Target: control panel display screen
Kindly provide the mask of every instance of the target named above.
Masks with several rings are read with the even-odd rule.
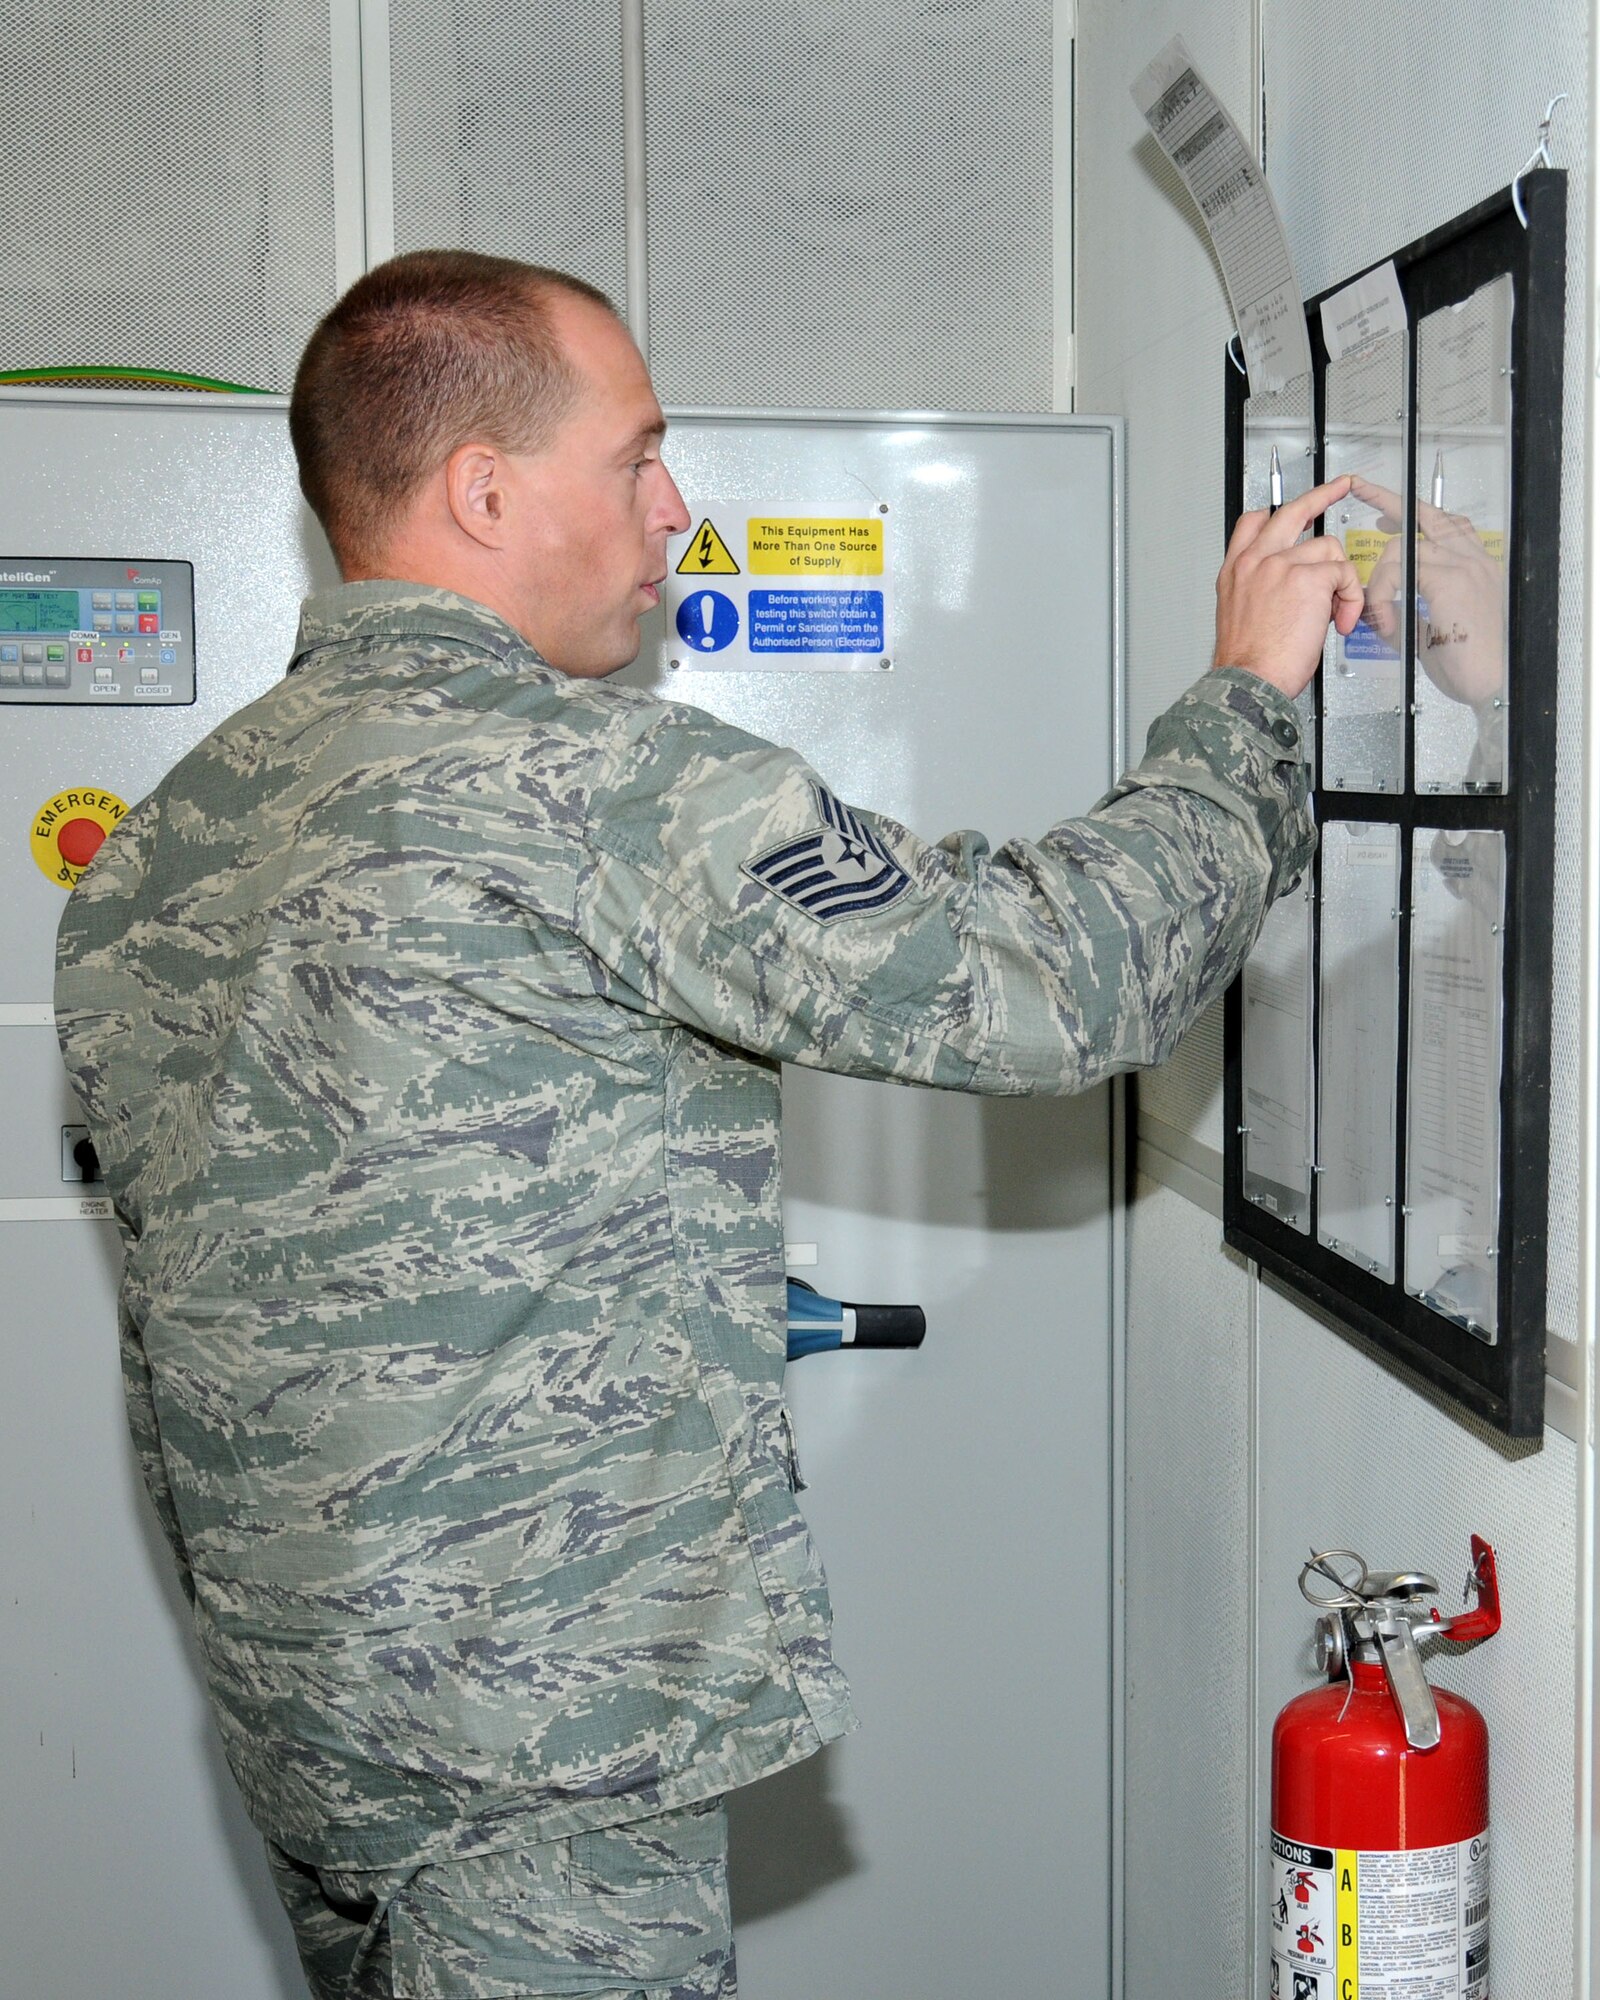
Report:
[[[82,594],[77,592],[40,590],[31,591],[0,590],[0,631],[7,634],[42,633],[63,634],[78,629],[81,623]]]
[[[0,704],[186,704],[194,701],[193,571],[188,563],[124,558],[0,558]]]

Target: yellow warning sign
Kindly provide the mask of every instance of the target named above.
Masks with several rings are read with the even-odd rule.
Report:
[[[30,843],[33,857],[41,872],[63,889],[73,889],[108,834],[128,810],[125,800],[101,788],[91,786],[62,790],[41,804],[34,817]]]
[[[748,561],[752,574],[788,576],[875,576],[884,574],[884,526],[881,518],[789,518],[751,518],[748,523]]]
[[[692,537],[677,567],[677,574],[696,575],[736,575],[741,573],[739,565],[708,516]]]

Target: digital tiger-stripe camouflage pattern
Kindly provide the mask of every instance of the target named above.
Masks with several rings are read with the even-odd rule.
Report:
[[[310,601],[289,677],[202,742],[115,831],[65,908],[56,995],[62,1046],[125,1233],[120,1332],[129,1412],[145,1475],[185,1581],[230,1762],[262,1832],[308,1863],[371,1869],[549,1839],[703,1800],[806,1755],[850,1725],[847,1691],[830,1652],[827,1588],[801,1515],[781,1389],[786,1321],[778,1168],[779,1062],[991,1093],[1069,1092],[1169,1054],[1184,1027],[1232,979],[1273,895],[1311,851],[1291,706],[1243,672],[1209,674],[1152,727],[1147,757],[1090,815],[995,851],[970,832],[931,846],[880,815],[843,809],[797,755],[631,689],[558,675],[487,609],[413,585],[355,584]],[[825,922],[761,875],[762,858],[844,826],[898,893]]]

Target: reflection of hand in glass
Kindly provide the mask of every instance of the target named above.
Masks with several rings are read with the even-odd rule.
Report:
[[[1506,653],[1503,570],[1470,519],[1418,500],[1417,586],[1419,602],[1417,657],[1431,681],[1451,699],[1477,707],[1504,693]],[[1386,643],[1397,645],[1403,587],[1403,501],[1394,491],[1358,476],[1352,479],[1351,497],[1381,511],[1378,529],[1392,536],[1375,565],[1366,587],[1365,620]]]

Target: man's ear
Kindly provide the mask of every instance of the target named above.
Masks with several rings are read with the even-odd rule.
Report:
[[[444,468],[445,496],[452,518],[460,531],[488,550],[503,547],[509,511],[508,468],[502,454],[492,446],[481,442],[468,442],[452,453]]]

